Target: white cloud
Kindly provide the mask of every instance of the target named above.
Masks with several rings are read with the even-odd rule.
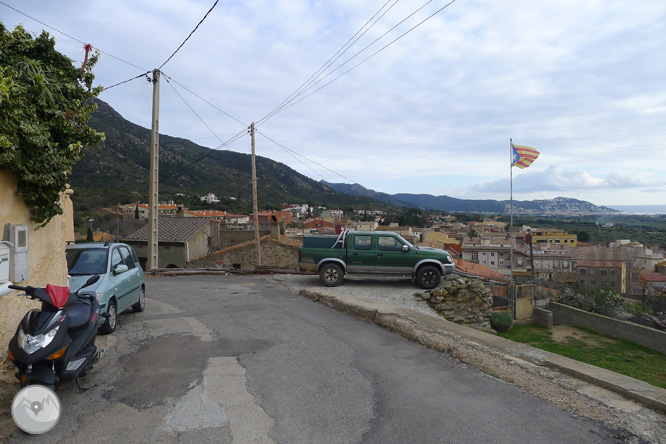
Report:
[[[666,126],[666,66],[660,56],[666,46],[666,3],[651,0],[525,1],[466,0],[455,3],[351,72],[259,127],[270,137],[324,166],[377,191],[445,194],[475,198],[509,194],[508,139],[537,148],[542,154],[530,169],[514,173],[514,191],[532,200],[556,193],[620,204],[666,202],[666,191],[661,190],[666,154],[663,130]],[[202,119],[218,134],[234,133],[265,115],[304,82],[383,5],[349,0],[272,2],[234,0],[221,2],[187,43],[163,69],[166,74],[244,123],[236,122],[174,85]],[[132,67],[103,53],[95,71],[99,82],[106,87],[162,65],[209,9],[213,0],[131,1],[100,2],[33,0],[12,5],[47,24],[142,68]],[[161,90],[160,128],[163,133],[196,140],[213,148],[219,145],[208,130],[164,81]],[[151,84],[138,80],[105,91],[100,97],[131,121],[146,127],[151,123]],[[337,63],[344,61],[418,7],[412,2],[400,2]],[[390,35],[326,79],[326,84],[445,4],[436,0]],[[313,178],[322,178],[270,142],[259,138],[258,153],[284,163]],[[43,26],[0,5],[0,18],[10,29],[19,21],[36,33]],[[50,31],[57,38],[57,48],[81,63],[81,43]],[[243,138],[231,146],[234,151],[249,152],[249,141]],[[325,169],[310,165],[329,181],[344,181]]]

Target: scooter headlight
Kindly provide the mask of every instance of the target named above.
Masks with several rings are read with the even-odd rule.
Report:
[[[25,333],[21,327],[19,330],[18,341],[19,347],[23,349],[26,353],[31,354],[47,346],[51,343],[57,332],[60,326],[57,326],[45,334],[41,334],[34,336]]]

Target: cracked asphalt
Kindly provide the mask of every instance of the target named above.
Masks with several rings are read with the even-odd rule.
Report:
[[[640,436],[620,425],[578,415],[441,353],[423,347],[396,334],[293,293],[280,279],[264,276],[191,276],[147,279],[147,307],[145,313],[123,313],[119,318],[119,329],[112,335],[99,337],[98,345],[105,350],[100,362],[82,384],[87,390],[79,395],[75,385],[62,386],[58,392],[62,405],[62,418],[56,427],[45,435],[30,436],[15,428],[8,411],[7,392],[18,388],[4,385],[0,418],[0,441],[11,443],[152,443],[401,443],[536,442],[543,443],[582,442],[590,443],[651,442],[648,435]],[[384,283],[384,294],[394,287]]]

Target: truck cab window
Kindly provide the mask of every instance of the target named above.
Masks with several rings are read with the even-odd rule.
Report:
[[[384,251],[401,251],[403,244],[396,239],[392,237],[388,236],[379,236],[378,239],[378,249]]]
[[[357,250],[371,250],[372,242],[372,237],[370,236],[360,235],[354,237],[354,249]]]

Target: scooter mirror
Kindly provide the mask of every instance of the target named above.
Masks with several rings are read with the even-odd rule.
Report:
[[[96,283],[100,278],[99,274],[94,276],[90,277],[82,287],[79,288],[82,288],[87,287],[92,285]]]

